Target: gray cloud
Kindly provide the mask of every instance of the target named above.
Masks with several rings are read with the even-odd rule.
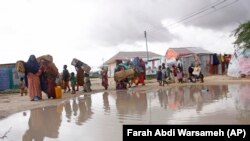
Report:
[[[163,28],[162,21],[165,19],[179,20],[185,18],[183,17],[188,17],[194,13],[200,12],[200,14],[198,14],[192,18],[188,18],[180,23],[199,27],[204,28],[208,28],[214,30],[222,29],[225,27],[233,27],[240,22],[243,22],[250,19],[249,0],[240,0],[224,8],[221,8],[234,1],[235,0],[227,0],[223,3],[217,7],[211,8],[207,8],[212,5],[210,4],[222,2],[224,0],[187,0],[125,0],[108,0],[110,1],[103,0],[99,0],[98,7],[98,14],[93,20],[92,24],[87,33],[87,36],[94,38],[96,42],[100,42],[108,46],[124,43],[130,44],[135,42],[144,40],[144,33],[145,29],[148,33],[148,35],[154,42],[166,42],[170,41],[174,38],[178,38],[170,33],[164,26]],[[204,12],[201,12],[202,10],[203,7]],[[94,3],[96,4],[96,0]]]
[[[187,24],[193,24],[193,25],[207,28],[216,29],[214,30],[220,29],[224,27],[228,27],[232,28],[232,26],[238,25],[238,24],[246,21],[250,19],[250,9],[249,11],[250,2],[247,0],[230,0],[226,1],[218,7],[212,8],[206,12],[194,18],[197,18],[195,19],[189,23]]]

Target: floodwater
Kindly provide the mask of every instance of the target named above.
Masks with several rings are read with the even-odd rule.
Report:
[[[17,140],[29,141],[33,140],[38,141],[48,140],[55,141],[66,141],[70,140],[77,141],[122,141],[122,125],[125,124],[208,124],[250,124],[250,84],[229,84],[231,85],[207,86],[195,86],[175,87],[167,90],[149,91],[133,91],[133,89],[126,91],[118,91],[111,93],[106,92],[82,96],[64,102],[57,106],[46,107],[17,113],[4,119],[0,120],[0,140],[16,141]],[[1,139],[5,133],[6,137]]]

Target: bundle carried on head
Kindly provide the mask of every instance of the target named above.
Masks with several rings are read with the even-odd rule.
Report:
[[[49,62],[53,62],[53,57],[51,55],[47,54],[48,55],[43,55],[37,58],[37,62],[40,63],[41,63],[41,60],[44,60]]]
[[[78,68],[82,68],[85,72],[89,73],[91,69],[91,67],[85,63],[75,58],[74,57],[71,63],[71,65],[72,65]]]
[[[15,65],[15,67],[16,71],[21,73],[25,73],[25,62],[21,60],[18,60]]]
[[[114,76],[114,80],[116,81],[120,81],[127,78],[132,77],[135,73],[134,69],[130,69],[132,68],[126,70],[122,70],[115,72]]]
[[[145,70],[144,71],[145,63],[141,58],[137,57],[135,57],[132,61],[132,67],[134,68],[135,72],[139,74],[139,73],[143,73]]]

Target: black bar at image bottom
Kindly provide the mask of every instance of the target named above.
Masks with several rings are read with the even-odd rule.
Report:
[[[123,125],[123,141],[128,141],[144,139],[157,139],[157,141],[162,141],[168,139],[215,139],[227,141],[237,140],[238,141],[245,141],[250,140],[249,133],[250,135],[250,125]]]

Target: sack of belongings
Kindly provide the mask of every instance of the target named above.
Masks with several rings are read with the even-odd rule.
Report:
[[[37,57],[37,61],[40,65],[41,61],[41,60],[45,60],[49,62],[53,62],[53,57],[50,55],[42,55],[44,56]]]
[[[71,63],[71,65],[72,65],[79,68],[80,66],[85,72],[89,73],[91,69],[91,67],[83,62],[75,58],[74,57]]]
[[[134,69],[126,69],[128,70],[123,70],[116,72],[115,71],[114,77],[115,81],[120,81],[126,78],[131,77],[135,74],[135,73]]]
[[[25,73],[25,62],[20,60],[18,61],[17,61],[15,65],[16,71],[21,73]]]
[[[141,59],[139,57],[135,57],[132,61],[133,66],[132,66],[136,72],[137,73],[139,74],[144,72],[145,64],[145,62]]]

